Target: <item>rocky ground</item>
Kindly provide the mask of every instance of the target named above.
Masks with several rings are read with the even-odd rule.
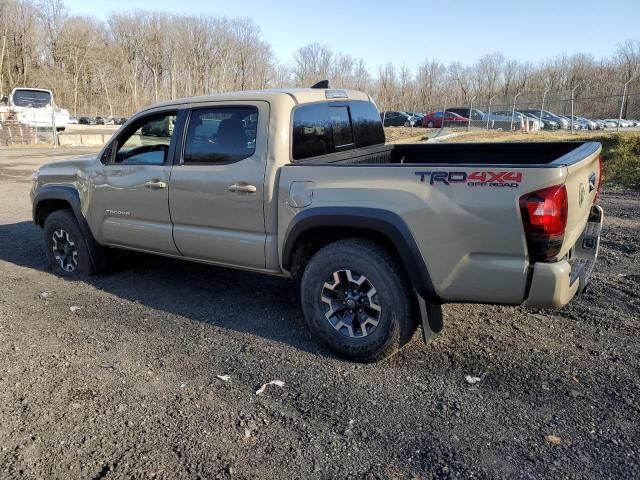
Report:
[[[607,214],[600,260],[588,291],[561,311],[534,311],[521,308],[468,305],[445,305],[445,331],[427,346],[417,336],[399,355],[375,365],[358,365],[339,360],[314,342],[303,328],[296,282],[148,256],[129,256],[117,272],[85,281],[65,281],[46,270],[40,230],[30,223],[29,174],[48,154],[23,150],[0,152],[0,478],[109,479],[150,478],[373,479],[488,478],[639,478],[640,470],[640,196],[637,191],[607,190],[601,202]],[[285,383],[269,386],[258,396],[256,390],[274,379]],[[479,377],[477,384],[467,383],[465,376]]]

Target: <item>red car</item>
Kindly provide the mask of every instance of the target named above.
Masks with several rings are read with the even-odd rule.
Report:
[[[444,117],[444,127],[458,127],[467,126],[469,119],[455,113],[446,111]],[[443,111],[438,111],[429,114],[424,117],[422,124],[424,127],[431,128],[442,128],[443,118]]]

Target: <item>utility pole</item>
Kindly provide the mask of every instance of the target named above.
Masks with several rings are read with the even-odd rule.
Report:
[[[540,111],[540,115],[539,118],[540,122],[540,126],[541,126],[538,132],[539,134],[542,129],[542,125],[543,125],[542,119],[544,107],[545,100],[547,93],[551,90],[547,88],[547,89],[544,90],[542,100]]]
[[[471,99],[470,104],[469,115],[467,129],[468,130],[470,129],[471,119],[473,111],[473,103],[476,97],[476,95],[474,95]]]
[[[515,107],[518,96],[522,93],[518,91],[514,97],[512,108],[512,115],[511,120],[510,131],[513,131],[514,118],[515,114]]]
[[[617,130],[619,133],[620,129],[620,124],[622,119],[625,100],[626,95],[628,86],[629,85],[631,81],[635,79],[635,75],[634,75],[626,82],[625,82],[623,90],[619,115],[617,126]]]
[[[490,120],[491,112],[492,101],[496,98],[497,95],[494,95],[489,98],[488,112],[487,116],[486,127],[487,131],[489,128],[489,124]]]
[[[571,132],[573,135],[574,131],[574,99],[575,91],[578,87],[580,85],[577,85],[572,88],[571,93],[571,116],[570,120],[571,124]]]

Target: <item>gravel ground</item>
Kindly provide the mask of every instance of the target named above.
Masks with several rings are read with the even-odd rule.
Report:
[[[46,155],[25,150],[0,152],[0,477],[97,479],[168,478],[360,479],[497,478],[640,478],[640,284],[640,194],[630,191],[606,190],[602,203],[607,214],[601,256],[589,290],[561,311],[539,311],[495,306],[445,305],[445,331],[427,346],[417,336],[399,355],[375,365],[358,365],[339,360],[314,342],[303,329],[296,282],[148,256],[131,255],[115,273],[85,281],[65,281],[46,270],[40,230],[30,223],[29,173]],[[273,380],[283,380],[284,386],[270,385],[258,396],[259,386]],[[465,382],[467,374],[481,379],[474,385]]]

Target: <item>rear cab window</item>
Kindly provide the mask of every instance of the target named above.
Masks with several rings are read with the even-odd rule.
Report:
[[[384,144],[385,139],[379,112],[373,103],[365,101],[347,101],[345,102],[324,102],[302,105],[295,109],[293,115],[292,156],[294,162],[314,157],[352,149]]]

